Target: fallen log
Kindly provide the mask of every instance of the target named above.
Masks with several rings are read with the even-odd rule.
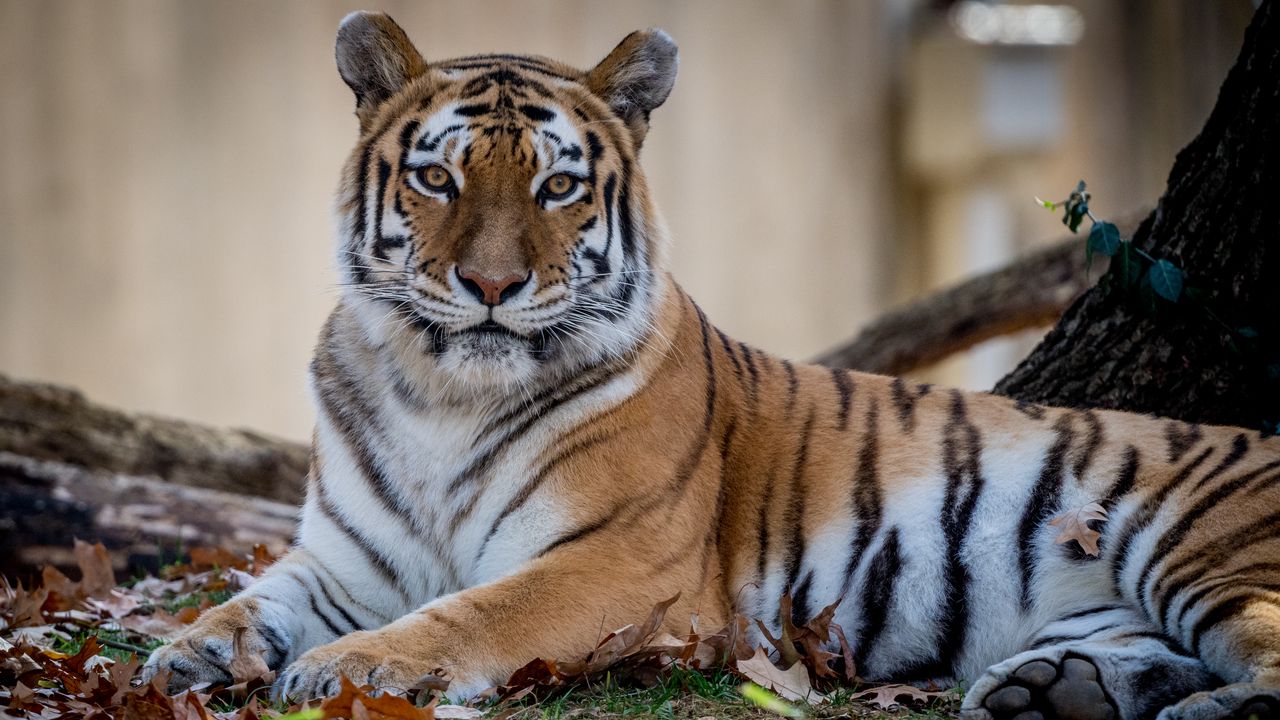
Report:
[[[133,414],[91,403],[80,392],[52,384],[21,382],[0,375],[0,451],[37,460],[49,460],[97,471],[160,478],[174,484],[253,495],[296,504],[301,497],[309,458],[307,446],[247,430],[218,428],[187,421],[142,414]]]
[[[241,553],[250,552],[255,543],[264,543],[275,553],[283,551],[292,538],[297,516],[297,505],[222,491],[184,486],[158,479],[87,469],[69,464],[29,458],[0,451],[0,573],[9,578],[28,579],[45,564],[66,568],[75,566],[71,553],[73,537],[106,544],[119,578],[143,570],[156,571],[161,565],[178,560],[185,549],[202,546],[217,547]]]

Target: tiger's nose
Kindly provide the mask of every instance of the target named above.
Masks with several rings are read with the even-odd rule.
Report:
[[[513,274],[497,279],[487,277],[477,272],[455,268],[455,272],[462,286],[482,303],[489,306],[496,306],[509,299],[521,290],[531,277],[531,272],[523,276]]]

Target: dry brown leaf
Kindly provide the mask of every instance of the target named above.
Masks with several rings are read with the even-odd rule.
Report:
[[[1087,555],[1096,557],[1100,555],[1098,543],[1102,533],[1089,526],[1089,521],[1105,521],[1108,516],[1107,511],[1099,504],[1095,502],[1069,510],[1051,520],[1049,524],[1060,528],[1059,534],[1055,539],[1055,544],[1063,544],[1075,541]]]
[[[342,677],[340,693],[324,701],[321,706],[325,718],[368,718],[372,720],[433,720],[435,701],[424,707],[419,707],[402,697],[390,694],[370,696],[371,686],[358,687],[345,677]]]
[[[737,663],[738,672],[762,687],[772,690],[787,700],[804,702],[813,704],[822,701],[822,696],[813,689],[808,670],[798,661],[784,670],[778,667],[769,659],[768,654],[763,647],[758,647],[752,657]]]
[[[900,704],[898,700],[903,697],[907,698],[907,702],[927,702],[931,699],[944,696],[945,692],[923,690],[914,686],[902,684],[891,684],[869,688],[851,696],[855,699],[864,700],[882,709],[887,709]]]
[[[262,655],[249,648],[247,638],[248,627],[241,627],[234,630],[232,657],[227,666],[227,670],[231,675],[234,683],[242,683],[261,678],[271,672]]]

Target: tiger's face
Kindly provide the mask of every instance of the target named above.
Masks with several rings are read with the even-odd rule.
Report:
[[[636,157],[650,114],[669,94],[676,67],[675,45],[661,30],[632,33],[595,69],[584,73],[547,59],[525,56],[477,56],[427,65],[399,27],[384,15],[350,15],[339,32],[337,54],[340,73],[355,92],[362,136],[349,162],[338,205],[342,223],[337,254],[346,298],[376,344],[389,345],[461,390],[509,389],[552,380],[625,353],[643,340],[650,325],[663,247]]]

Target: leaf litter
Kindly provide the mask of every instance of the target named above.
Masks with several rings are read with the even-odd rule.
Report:
[[[667,612],[679,596],[658,603],[644,621],[606,633],[591,652],[579,658],[533,660],[513,673],[504,684],[481,694],[476,707],[442,704],[449,680],[439,671],[426,675],[405,695],[377,692],[344,679],[339,693],[318,703],[286,705],[269,699],[274,675],[261,656],[249,650],[243,630],[234,639],[230,686],[199,686],[173,696],[164,691],[168,678],[160,675],[147,684],[134,684],[146,653],[179,633],[208,608],[248,585],[276,559],[260,545],[249,557],[218,549],[192,549],[187,562],[123,585],[117,585],[105,546],[76,541],[73,554],[81,576],[75,581],[51,566],[43,571],[39,585],[31,589],[0,579],[0,715],[24,718],[140,718],[166,720],[320,720],[324,718],[369,718],[373,720],[471,720],[498,709],[498,717],[516,713],[519,701],[540,701],[605,681],[652,686],[677,669],[699,673],[729,672],[744,680],[744,696],[772,712],[801,717],[808,713],[803,708],[826,703],[839,693],[882,710],[898,707],[939,707],[939,700],[954,703],[955,696],[936,687],[866,684],[857,676],[853,651],[841,626],[833,621],[838,601],[797,625],[789,595],[780,598],[777,637],[761,621],[734,614],[722,627],[705,631],[693,615],[687,632],[677,636],[662,629]],[[748,638],[753,625],[768,644],[753,646]],[[1080,515],[1084,529],[1095,518]],[[1077,529],[1071,539],[1088,538]]]

